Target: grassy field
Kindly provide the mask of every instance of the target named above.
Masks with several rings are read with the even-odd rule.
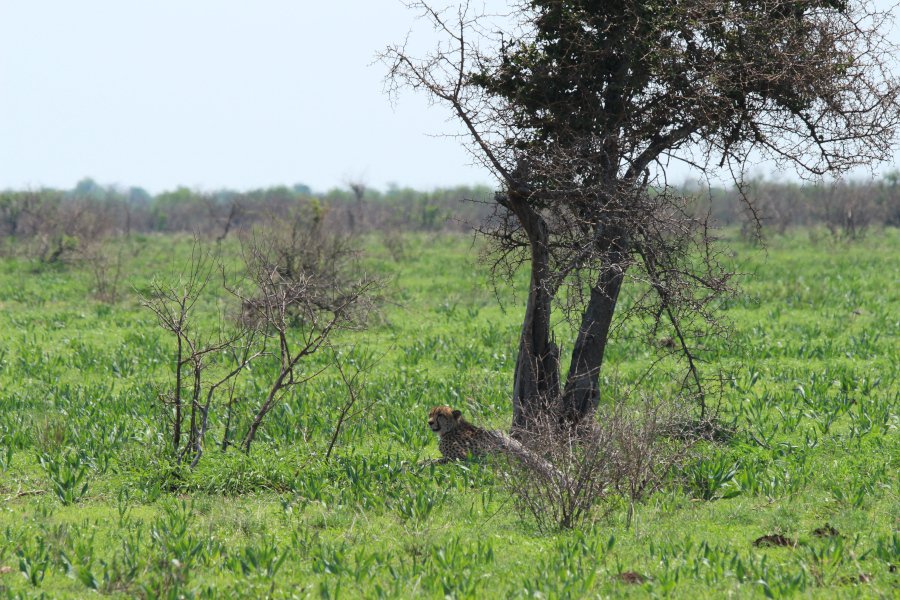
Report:
[[[491,466],[477,462],[417,469],[416,462],[438,456],[436,440],[426,425],[427,410],[438,403],[460,407],[476,424],[504,427],[509,423],[509,393],[524,294],[521,287],[499,289],[500,307],[469,237],[407,237],[399,261],[377,240],[370,241],[370,266],[389,278],[389,301],[369,332],[341,338],[345,361],[374,362],[363,389],[366,411],[343,427],[330,460],[323,457],[347,394],[331,370],[288,396],[269,416],[250,455],[217,449],[224,411],[217,406],[206,453],[193,472],[172,465],[158,392],[171,382],[172,344],[131,290],[114,306],[91,299],[92,280],[86,269],[42,267],[17,259],[0,259],[0,597],[164,596],[169,597],[647,597],[895,597],[900,583],[900,433],[900,234],[891,230],[848,245],[821,239],[813,243],[806,232],[772,240],[765,251],[733,240],[730,245],[744,291],[722,306],[734,333],[706,344],[709,371],[727,374],[724,396],[716,401],[720,422],[737,430],[727,442],[703,445],[661,491],[638,505],[628,528],[624,502],[580,530],[546,534],[517,512]],[[603,403],[614,402],[631,387],[655,357],[646,340],[623,328],[608,353]],[[127,279],[138,290],[145,289],[154,272],[167,272],[190,254],[189,239],[136,238],[128,250]],[[260,367],[240,379],[237,431],[242,432],[264,393],[267,370]],[[644,388],[663,395],[669,390],[665,371],[645,381]],[[789,546],[754,546],[755,539],[781,535]],[[210,294],[203,303],[212,324],[218,298]],[[310,372],[326,364],[324,354],[309,361]],[[640,574],[643,581],[629,582],[625,572]]]

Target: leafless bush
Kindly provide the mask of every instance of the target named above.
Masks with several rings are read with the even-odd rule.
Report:
[[[106,241],[94,241],[83,245],[79,250],[78,260],[85,265],[91,274],[94,286],[93,293],[96,298],[104,303],[115,304],[119,298],[119,290],[124,262],[125,246],[121,244],[117,246]]]
[[[175,380],[171,388],[160,396],[170,413],[172,446],[179,463],[191,456],[191,467],[196,465],[203,453],[204,441],[208,428],[210,408],[217,391],[240,374],[249,363],[265,353],[265,346],[257,346],[257,333],[254,328],[242,326],[235,328],[227,326],[223,315],[218,319],[219,327],[213,331],[204,330],[199,324],[200,320],[196,309],[204,292],[221,268],[219,258],[206,250],[196,238],[190,261],[183,271],[174,276],[154,279],[150,286],[150,291],[142,296],[142,304],[156,316],[160,326],[175,338],[174,372]],[[185,418],[189,414],[188,440],[182,440]]]
[[[322,229],[321,215],[313,211],[311,223],[297,218],[284,229],[249,235],[243,241],[243,254],[247,276],[253,291],[233,291],[242,301],[241,323],[259,330],[278,350],[272,352],[278,363],[278,370],[243,439],[242,446],[248,451],[263,420],[287,390],[316,376],[322,370],[304,371],[302,367],[304,359],[324,348],[335,331],[362,328],[374,304],[374,297],[381,284],[377,278],[370,277],[354,268],[355,251],[349,238],[329,234]]]
[[[406,242],[403,236],[396,230],[388,230],[383,234],[382,242],[392,258],[396,262],[401,262],[407,257],[407,251]]]
[[[356,351],[356,348],[350,348],[345,357],[339,352],[335,350],[333,363],[341,378],[347,392],[346,400],[339,410],[332,434],[325,455],[326,461],[330,458],[339,436],[342,428],[369,412],[376,400],[365,398],[366,377],[377,363],[383,357]]]
[[[227,390],[225,425],[221,445],[224,451],[229,444],[235,403],[235,380],[252,360],[270,360],[275,363],[275,374],[242,439],[242,447],[248,451],[263,420],[288,390],[309,380],[329,366],[304,369],[304,359],[328,346],[334,332],[364,327],[381,281],[357,270],[358,253],[350,239],[327,232],[322,224],[323,213],[311,202],[308,213],[294,214],[292,220],[274,219],[272,228],[254,231],[242,237],[243,287],[226,274],[222,260],[195,238],[191,259],[177,275],[153,279],[149,292],[142,295],[142,304],[155,314],[161,327],[175,338],[175,383],[161,397],[171,416],[171,443],[179,462],[190,458],[192,468],[202,455],[213,399],[221,389]],[[214,309],[218,313],[217,326],[204,327],[200,314],[214,281],[235,298],[236,309],[230,315],[220,306]],[[358,396],[361,368],[354,372],[338,361],[337,365],[352,398],[342,411],[334,435],[352,414]],[[105,272],[101,259],[94,265],[100,278]]]
[[[265,261],[276,267],[284,278],[291,280],[306,274],[314,273],[319,280],[337,281],[345,276],[360,255],[350,234],[342,234],[328,207],[315,199],[295,203],[268,213],[261,226],[244,235],[245,249],[249,250],[248,258],[255,254],[258,260],[264,256]]]
[[[116,215],[103,202],[75,197],[67,197],[58,191],[48,190],[39,191],[9,192],[0,195],[0,236],[7,236],[16,240],[17,253],[44,264],[55,264],[76,262],[84,244],[96,242],[116,233]]]
[[[548,477],[537,474],[522,461],[507,461],[500,463],[502,480],[515,499],[517,510],[522,517],[531,517],[542,531],[576,528],[595,517],[604,515],[625,503],[628,507],[628,522],[630,526],[636,502],[659,489],[670,472],[686,458],[692,445],[693,435],[670,435],[684,422],[688,407],[672,402],[662,402],[646,399],[636,404],[620,403],[611,407],[601,407],[596,419],[584,419],[576,429],[559,426],[560,419],[552,415],[542,420],[537,428],[530,429],[523,441],[528,448],[546,458],[560,473],[560,477]]]
[[[818,221],[824,223],[834,239],[855,240],[863,238],[874,222],[883,222],[883,208],[878,204],[878,199],[872,191],[860,186],[838,182],[822,190],[818,202],[813,206]]]

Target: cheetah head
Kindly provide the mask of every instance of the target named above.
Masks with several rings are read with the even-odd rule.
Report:
[[[429,428],[440,436],[444,435],[455,429],[458,425],[461,419],[461,411],[452,409],[448,406],[444,405],[435,407],[430,411],[428,420]]]

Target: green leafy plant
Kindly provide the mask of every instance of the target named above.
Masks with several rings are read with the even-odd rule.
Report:
[[[740,493],[739,489],[726,489],[726,485],[733,480],[738,471],[738,464],[728,456],[719,456],[712,458],[700,460],[690,465],[685,468],[684,475],[689,491],[695,498],[706,501],[710,501],[720,498],[731,498]]]
[[[246,576],[258,576],[270,580],[274,578],[288,556],[287,552],[281,551],[274,539],[264,537],[256,544],[247,545],[238,553],[229,557],[227,563],[234,572]]]
[[[16,553],[19,559],[19,570],[33,587],[40,586],[51,563],[50,552],[43,537],[39,536],[32,545],[20,548]]]
[[[88,487],[87,477],[89,466],[89,462],[83,453],[69,450],[62,454],[53,455],[49,454],[42,454],[39,459],[40,464],[49,478],[54,493],[64,505],[70,505],[76,503],[87,493]]]

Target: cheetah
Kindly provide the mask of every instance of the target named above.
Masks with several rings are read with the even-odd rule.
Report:
[[[452,409],[448,406],[436,406],[429,412],[428,423],[431,430],[439,436],[439,449],[442,455],[436,464],[442,464],[452,460],[463,460],[470,456],[481,456],[496,451],[501,445],[500,436],[495,432],[482,429],[471,424],[463,418],[460,410]]]
[[[529,467],[547,477],[560,478],[560,474],[549,462],[535,454],[519,442],[500,432],[487,430],[474,426],[463,418],[460,410],[444,405],[435,407],[429,412],[428,425],[439,437],[439,449],[443,458],[433,461],[433,464],[444,464],[452,460],[462,460],[472,456],[476,457],[496,453],[503,453],[519,460]]]

